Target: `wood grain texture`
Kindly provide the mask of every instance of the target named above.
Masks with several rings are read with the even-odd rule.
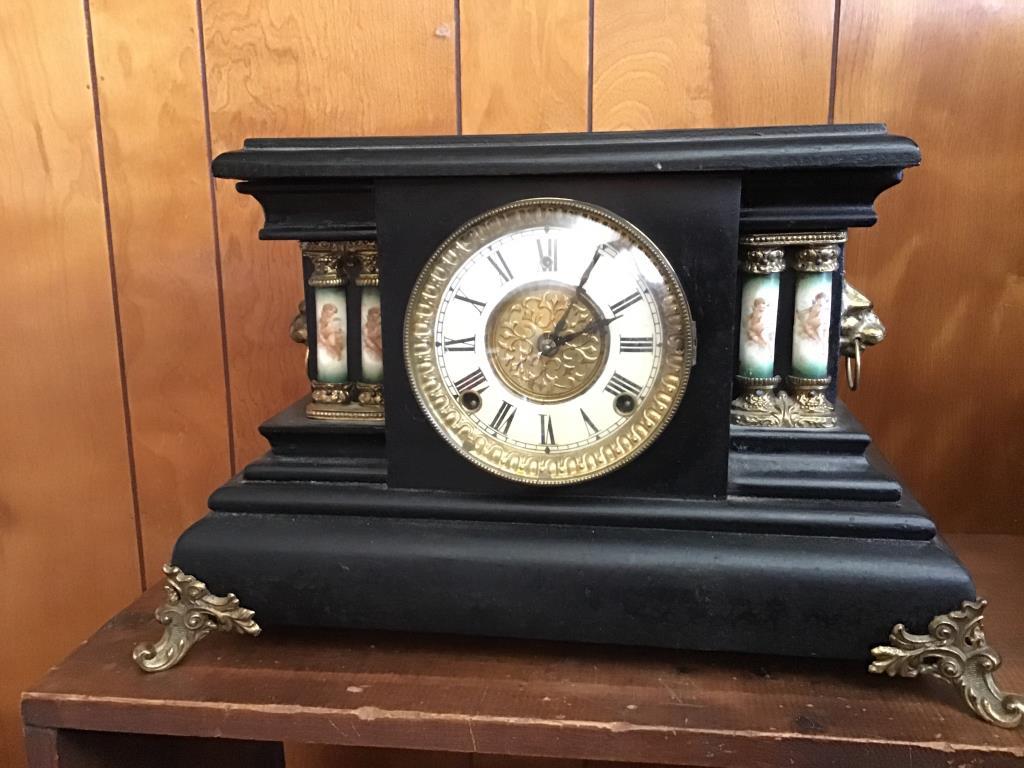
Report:
[[[4,373],[0,411],[3,433],[0,466],[0,670],[0,763],[22,764],[22,736],[17,709],[17,694],[78,643],[83,634],[140,591],[134,517],[89,63],[82,3],[69,1],[43,4],[17,3],[4,6],[0,34],[0,226],[4,239],[4,275],[0,288],[0,368]]]
[[[732,767],[787,765],[947,768],[951,765],[1019,766],[1024,758],[1024,731],[998,729],[969,714],[955,688],[936,679],[892,679],[868,674],[864,662],[831,662],[820,660],[372,632],[269,630],[257,639],[217,634],[196,645],[180,667],[156,678],[140,674],[122,648],[159,631],[150,612],[159,595],[155,590],[111,621],[25,697],[23,710],[29,726],[97,730],[115,720],[122,731],[240,739],[291,740],[350,747],[432,751],[494,756],[493,767],[506,757],[612,761]],[[1024,584],[1019,554],[1024,538],[991,536],[953,540],[969,567],[977,564],[978,588],[992,600],[986,619],[987,636],[1006,661],[998,675],[1005,690],[1024,690]]]
[[[865,378],[861,390],[845,398],[908,483],[946,530],[1024,532],[1024,510],[1018,497],[1024,415],[1024,252],[1021,223],[1024,195],[1024,27],[1024,5],[1010,1],[955,0],[936,13],[934,3],[916,0],[896,4],[867,0],[843,0],[836,102],[836,121],[885,120],[892,131],[913,137],[922,146],[923,167],[909,171],[902,185],[884,195],[879,203],[880,223],[873,229],[853,234],[848,250],[848,273],[851,281],[875,300],[879,314],[890,330],[888,340],[865,355]]]
[[[146,577],[152,584],[162,580],[161,565],[169,560],[174,541],[184,528],[205,513],[208,493],[231,474],[223,353],[196,12],[194,4],[141,4],[133,0],[92,0],[91,9],[113,247],[116,268]]]
[[[586,0],[461,0],[462,125],[464,133],[521,133],[582,131],[587,130],[589,33],[589,6]]]
[[[203,5],[213,153],[239,148],[245,137],[395,134],[443,134],[455,131],[453,4],[448,0],[389,3],[361,0],[340,4],[323,0],[308,3],[211,0]],[[256,430],[258,424],[310,389],[304,374],[303,349],[288,339],[288,328],[302,294],[298,246],[294,243],[267,243],[256,239],[262,216],[256,201],[237,193],[232,182],[218,181],[217,194],[237,462],[241,465],[267,449]]]
[[[595,0],[594,39],[593,130],[633,130],[813,123],[826,122],[828,109],[834,10],[833,0],[686,0],[678,3],[659,0]]]

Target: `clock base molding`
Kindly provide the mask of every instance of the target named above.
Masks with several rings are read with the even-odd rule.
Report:
[[[769,430],[733,427],[729,494],[720,498],[679,498],[649,495],[586,495],[570,489],[542,489],[513,497],[388,487],[381,430],[357,425],[308,420],[302,399],[260,427],[273,449],[211,495],[211,513],[180,537],[171,560],[186,573],[200,574],[213,594],[236,593],[265,627],[288,625],[397,630],[861,659],[899,621],[922,629],[939,612],[976,596],[970,577],[937,535],[933,522],[870,449],[870,439],[840,403],[836,430]]]
[[[796,533],[767,535],[761,531],[678,529],[616,525],[551,525],[545,522],[510,522],[495,512],[493,521],[458,519],[468,501],[448,519],[398,517],[389,509],[387,491],[380,491],[379,507],[361,515],[312,513],[296,502],[290,514],[213,512],[180,538],[173,559],[182,568],[202,575],[212,592],[235,590],[266,627],[302,626],[461,634],[705,650],[862,659],[900,618],[911,627],[924,627],[945,606],[976,597],[969,577],[939,537],[892,539]]]
[[[841,401],[835,407],[836,428],[827,430],[786,429],[765,429],[737,426],[731,427],[728,478],[728,496],[801,499],[832,498],[859,501],[896,502],[904,490],[885,461],[872,449],[870,437]],[[311,398],[305,396],[262,425],[259,430],[270,441],[271,451],[243,468],[243,479],[250,481],[308,481],[385,483],[387,475],[383,426],[320,421],[314,428],[304,414]]]

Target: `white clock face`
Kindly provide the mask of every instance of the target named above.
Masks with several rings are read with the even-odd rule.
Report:
[[[510,204],[469,222],[440,247],[424,268],[414,290],[406,319],[406,358],[415,393],[436,428],[465,458],[494,473],[520,482],[558,484],[577,482],[609,472],[638,455],[659,433],[674,412],[684,392],[694,352],[693,326],[685,296],[669,263],[641,232],[603,209],[568,200],[539,199]]]

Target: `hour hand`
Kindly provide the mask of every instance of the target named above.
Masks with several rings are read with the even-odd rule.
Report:
[[[605,328],[622,315],[615,315],[609,318],[599,318],[592,321],[581,329],[562,336],[555,337],[555,341],[559,345],[567,343],[585,334],[601,329]]]

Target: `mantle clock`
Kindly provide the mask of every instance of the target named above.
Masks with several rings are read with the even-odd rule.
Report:
[[[917,145],[875,124],[696,131],[519,136],[253,140],[215,159],[212,172],[258,200],[266,216],[260,238],[295,241],[306,292],[291,335],[306,346],[310,394],[260,426],[271,450],[212,494],[209,514],[182,534],[166,569],[168,601],[158,612],[165,636],[134,651],[139,666],[152,672],[175,665],[195,641],[215,629],[253,634],[285,625],[449,633],[874,660],[870,669],[895,675],[936,674],[958,685],[978,715],[1003,726],[1021,722],[1022,702],[999,691],[990,675],[999,658],[983,641],[980,602],[969,574],[937,534],[934,524],[871,447],[869,436],[837,399],[837,377],[859,384],[861,353],[885,334],[870,302],[844,280],[847,229],[875,224],[874,199],[921,159]]]

